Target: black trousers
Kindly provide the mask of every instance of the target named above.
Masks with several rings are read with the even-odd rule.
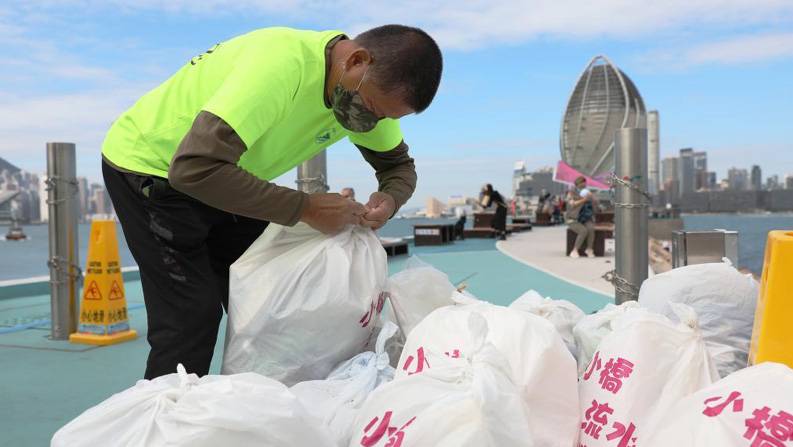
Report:
[[[175,372],[178,363],[182,363],[188,372],[203,375],[208,373],[224,308],[228,306],[229,267],[265,229],[268,223],[228,213],[209,206],[175,190],[163,178],[121,172],[102,161],[104,181],[122,227],[129,248],[140,269],[142,285],[147,313],[149,352],[145,374],[148,379]]]

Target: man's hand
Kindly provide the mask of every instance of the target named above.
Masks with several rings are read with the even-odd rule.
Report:
[[[301,221],[306,223],[313,228],[325,234],[334,234],[340,232],[346,226],[350,224],[359,224],[362,217],[367,211],[363,205],[334,193],[313,193],[308,196],[308,203],[300,219]]]
[[[376,230],[382,227],[389,220],[396,210],[396,203],[394,199],[390,194],[382,192],[376,192],[371,195],[366,207],[366,211],[361,220],[361,225],[369,227]]]

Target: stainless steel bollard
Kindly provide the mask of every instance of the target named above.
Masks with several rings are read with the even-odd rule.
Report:
[[[79,215],[78,186],[76,178],[76,164],[75,145],[71,143],[46,143],[47,159],[47,184],[49,212],[49,255],[48,264],[50,272],[51,296],[51,338],[55,340],[67,340],[72,332],[76,332],[77,326],[79,282],[81,278],[81,270],[79,266],[79,252],[78,229]]]
[[[619,304],[629,300],[637,300],[640,286],[648,275],[648,216],[649,198],[647,192],[647,130],[643,128],[621,128],[615,132],[615,174],[614,181],[616,190],[615,205],[615,257],[616,271],[614,276],[615,292],[615,302]]]
[[[327,183],[327,172],[326,151],[324,150],[312,158],[304,162],[297,167],[297,178],[296,182],[299,190],[308,193],[323,193],[329,190]]]

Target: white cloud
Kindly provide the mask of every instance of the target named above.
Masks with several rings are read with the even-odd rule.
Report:
[[[793,32],[786,33],[774,33],[740,36],[720,41],[702,44],[688,49],[684,52],[682,59],[688,64],[706,64],[711,63],[734,64],[748,63],[793,56]]]
[[[337,26],[355,32],[384,23],[404,23],[425,27],[447,48],[465,49],[507,42],[516,43],[543,36],[583,39],[603,36],[625,38],[648,36],[660,31],[671,31],[692,27],[734,25],[744,26],[774,23],[790,23],[793,19],[793,2],[786,0],[575,0],[440,0],[436,1],[412,0],[396,2],[384,0],[339,0],[334,2],[311,0],[169,0],[140,0],[133,2],[125,0],[66,0],[35,3],[42,8],[57,6],[91,9],[110,8],[124,11],[153,10],[176,14],[189,13],[199,15],[238,14],[259,14],[270,18],[293,19],[325,26]]]
[[[0,142],[0,156],[8,159],[26,170],[35,171],[44,171],[46,167],[43,155],[46,142],[54,141],[71,142],[76,144],[78,157],[78,174],[98,178],[98,164],[100,149],[104,136],[112,121],[151,86],[145,85],[137,85],[109,90],[95,90],[72,94],[51,95],[31,97],[10,93],[0,94],[0,135],[4,135]]]
[[[653,50],[636,57],[635,64],[639,71],[645,72],[670,71],[684,70],[692,67],[706,65],[736,65],[751,64],[787,58],[793,58],[793,32],[765,32],[767,33],[744,34],[718,40],[688,45],[684,44]]]

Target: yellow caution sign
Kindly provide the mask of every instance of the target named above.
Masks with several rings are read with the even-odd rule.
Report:
[[[770,231],[768,237],[765,252],[764,265],[756,311],[749,357],[750,366],[767,361],[782,363],[793,368],[793,290],[793,241],[793,231]]]
[[[130,330],[119,258],[115,222],[111,220],[93,220],[91,227],[83,294],[80,311],[80,320],[77,332],[70,335],[70,342],[97,345],[107,345],[137,338],[136,330]]]

